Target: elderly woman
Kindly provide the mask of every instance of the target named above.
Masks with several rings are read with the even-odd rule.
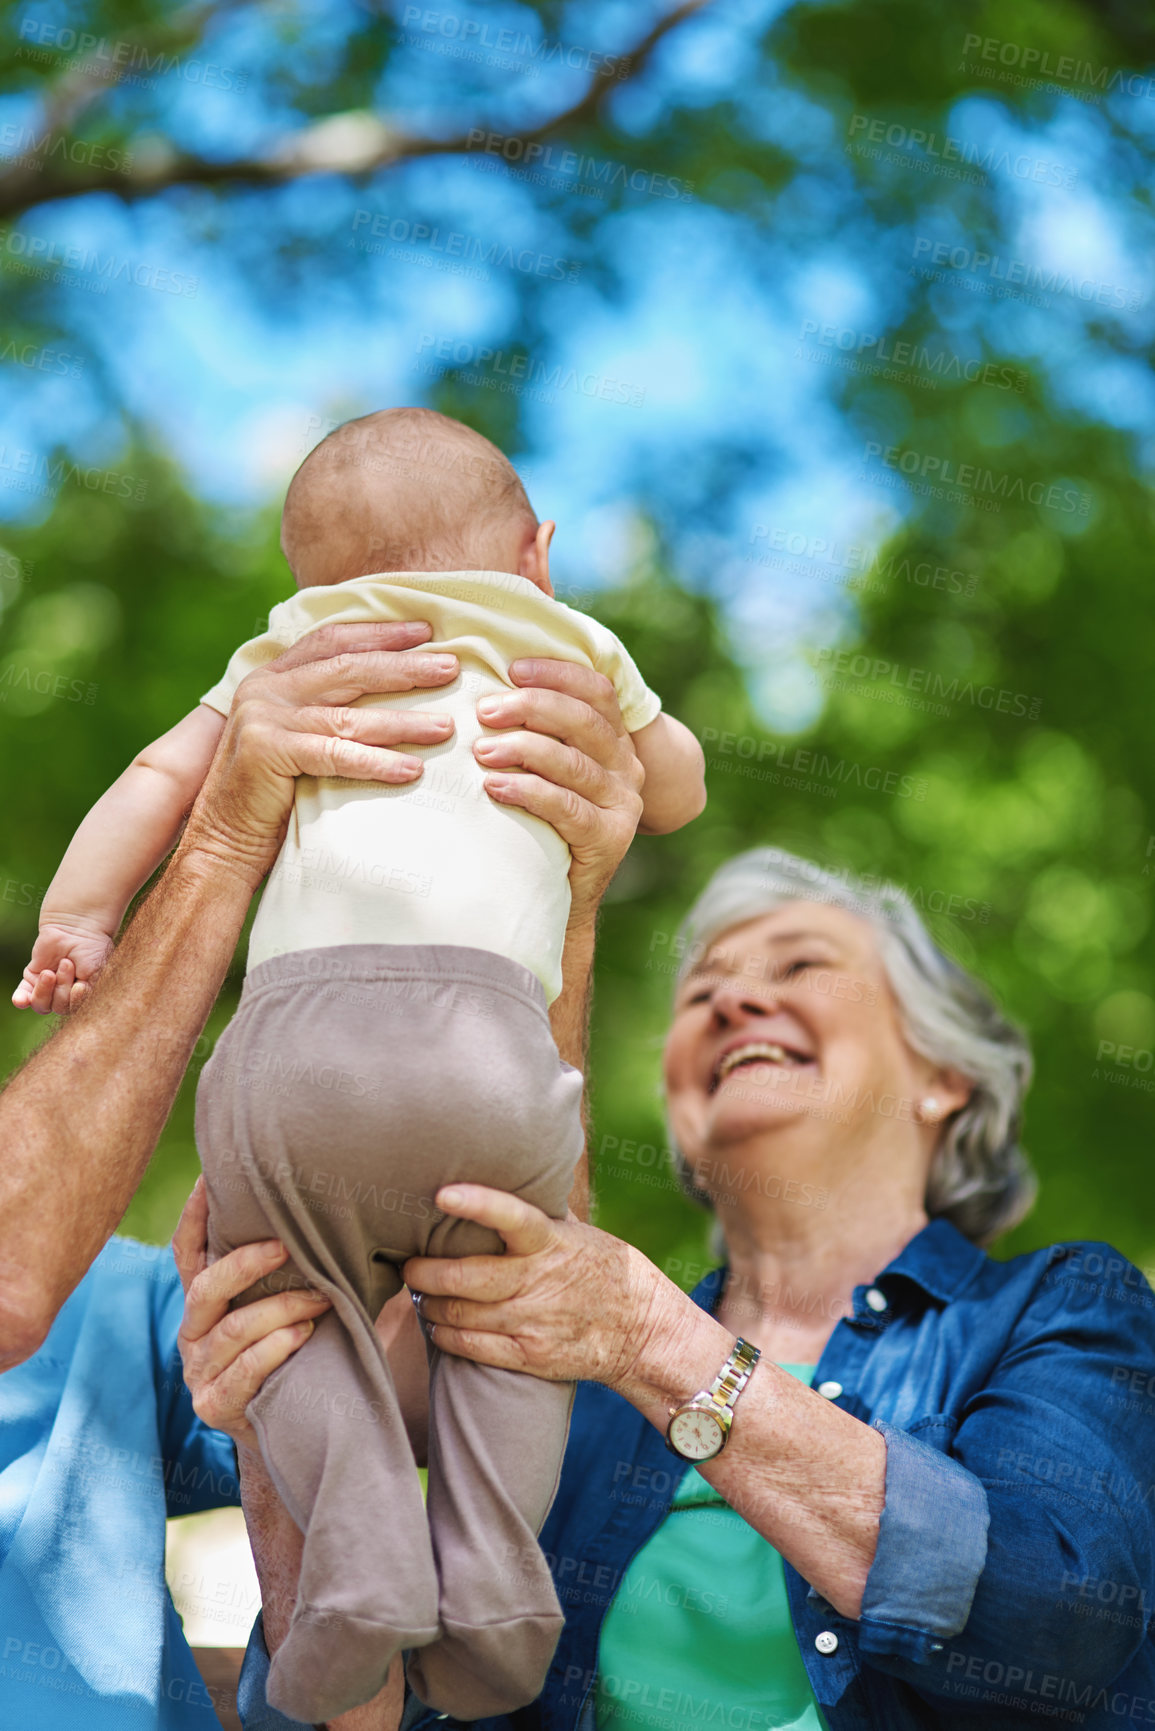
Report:
[[[511,1720],[523,1731],[663,1731],[1016,1725],[1047,1716],[1094,1727],[1155,1720],[1155,1647],[1146,1630],[1155,1600],[1155,1361],[1151,1289],[1123,1258],[1103,1245],[1065,1245],[996,1263],[980,1247],[1024,1215],[1034,1186],[1016,1140],[1029,1051],[977,982],[940,952],[901,894],[872,891],[769,848],[739,856],[717,873],[689,915],[664,1068],[672,1140],[692,1191],[715,1210],[726,1262],[688,1297],[632,1247],[578,1221],[553,1222],[515,1198],[461,1184],[439,1195],[442,1207],[500,1229],[508,1255],[407,1265],[438,1348],[548,1378],[581,1380],[563,1476],[543,1538],[568,1615],[544,1696]]]

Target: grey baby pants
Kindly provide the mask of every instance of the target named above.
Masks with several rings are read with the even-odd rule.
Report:
[[[455,1256],[503,1250],[496,1233],[438,1212],[431,1199],[441,1185],[466,1179],[516,1193],[554,1217],[563,1216],[582,1142],[580,1073],[561,1061],[551,1034],[542,986],[525,968],[496,954],[464,947],[354,945],[291,953],[260,963],[246,980],[239,1008],[201,1076],[196,1135],[210,1193],[210,1255],[275,1235],[287,1244],[290,1263],[236,1301],[246,1304],[286,1285],[318,1288],[333,1301],[304,1346],[269,1377],[248,1408],[271,1479],[305,1538],[298,1596],[288,1636],[274,1657],[267,1690],[270,1704],[305,1723],[325,1721],[375,1695],[397,1651],[408,1648],[410,1684],[427,1704],[466,1722],[511,1710],[539,1694],[564,1620],[537,1537],[554,1497],[574,1389],[430,1350],[430,1436],[427,1508],[374,1318],[402,1285],[398,1269],[410,1255]]]

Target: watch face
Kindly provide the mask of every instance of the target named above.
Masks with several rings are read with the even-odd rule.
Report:
[[[705,1461],[716,1455],[721,1449],[725,1436],[722,1425],[716,1416],[700,1409],[686,1408],[675,1414],[669,1425],[669,1439],[675,1450],[685,1458],[696,1461]]]

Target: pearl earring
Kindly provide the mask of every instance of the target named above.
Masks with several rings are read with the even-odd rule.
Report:
[[[937,1123],[941,1115],[940,1104],[935,1096],[927,1096],[919,1104],[919,1113],[920,1119],[923,1123],[932,1124]]]

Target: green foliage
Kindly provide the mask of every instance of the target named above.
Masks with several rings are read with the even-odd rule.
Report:
[[[989,980],[1035,1037],[1039,1066],[1026,1136],[1044,1179],[1040,1207],[1006,1249],[1073,1235],[1105,1235],[1142,1260],[1155,1244],[1155,1191],[1137,1179],[1149,1138],[1150,1100],[1121,1069],[1094,1061],[1100,1038],[1148,1049],[1155,1041],[1145,879],[1154,790],[1145,758],[1131,750],[1151,648],[1134,612],[1144,515],[1135,497],[1133,513],[1105,512],[1114,557],[1099,560],[1094,624],[1083,617],[1092,532],[1072,544],[1035,525],[976,559],[982,579],[965,631],[940,594],[914,580],[928,553],[915,533],[888,550],[870,580],[884,592],[864,602],[860,653],[891,668],[945,668],[959,682],[1042,697],[1035,723],[956,699],[945,718],[872,700],[895,687],[886,673],[830,697],[822,720],[804,736],[775,736],[758,718],[716,602],[680,584],[652,542],[623,585],[586,601],[632,647],[649,681],[708,744],[710,802],[706,815],[676,837],[638,838],[614,885],[602,918],[592,1064],[598,1218],[686,1277],[705,1255],[705,1220],[669,1183],[658,1084],[678,922],[711,871],[735,850],[768,842],[905,884],[945,947]],[[35,933],[35,900],[85,809],[142,745],[184,714],[288,585],[272,516],[247,521],[198,504],[161,459],[139,456],[131,469],[148,480],[147,501],[131,510],[78,492],[64,495],[42,526],[7,536],[7,550],[36,576],[34,584],[6,581],[0,727],[10,824],[0,870],[0,955],[14,983]],[[159,1240],[169,1233],[197,1170],[191,1122],[196,1075],[237,1000],[239,966],[218,1003],[125,1229]],[[2,1051],[8,1068],[44,1034],[44,1024],[4,1007]],[[1110,666],[1086,650],[1099,633],[1114,646]],[[1043,589],[1049,629],[1036,628]],[[1001,580],[1008,559],[1020,581]]]
[[[1000,1255],[1070,1236],[1108,1237],[1141,1262],[1155,1261],[1155,1190],[1144,1175],[1152,1112],[1143,1055],[1155,1045],[1149,905],[1155,847],[1155,779],[1141,751],[1152,644],[1132,586],[1142,563],[1143,508],[1136,489],[1125,487],[1109,517],[1116,558],[1095,555],[1096,530],[1071,543],[1036,525],[1005,536],[988,555],[954,555],[982,579],[965,627],[930,583],[945,558],[912,533],[889,547],[869,580],[883,591],[864,599],[860,639],[845,650],[847,664],[880,670],[829,694],[826,712],[812,731],[786,740],[761,724],[723,639],[717,610],[654,569],[594,605],[598,614],[636,648],[643,669],[675,711],[708,740],[709,806],[704,816],[679,837],[637,839],[603,916],[594,1052],[595,1155],[601,1148],[601,1221],[661,1259],[700,1260],[701,1217],[654,1179],[665,1140],[657,1096],[660,1042],[670,1000],[672,938],[691,898],[731,852],[768,843],[905,886],[943,947],[986,980],[1034,1039],[1038,1074],[1028,1105],[1025,1140],[1043,1179],[1037,1210],[1000,1248]],[[942,716],[877,699],[908,696],[911,668],[957,693]],[[1036,721],[994,709],[1000,692],[1042,701]],[[1138,1060],[1098,1062],[1101,1041],[1137,1048]],[[1090,570],[1096,570],[1094,620],[1086,619]]]
[[[142,453],[125,460],[126,471],[148,483],[144,502],[126,508],[121,500],[65,486],[43,525],[6,536],[0,567],[0,756],[8,815],[0,857],[0,964],[11,985],[3,1000],[0,1063],[6,1073],[46,1036],[46,1023],[6,1001],[28,959],[36,927],[36,907],[81,816],[142,747],[180,719],[219,676],[234,647],[261,627],[270,606],[286,592],[288,573],[279,550],[275,517],[252,521],[208,510],[190,495],[167,461]],[[222,993],[147,1177],[126,1218],[126,1229],[157,1242],[168,1237],[198,1170],[193,1134],[195,1074],[234,1006],[243,967],[243,947],[238,972]]]
[[[1155,1186],[1148,1172],[1155,1035],[1149,902],[1155,855],[1155,775],[1148,746],[1155,623],[1150,604],[1151,497],[1130,413],[1151,355],[1126,321],[1058,293],[1033,322],[974,283],[912,275],[914,237],[951,238],[1013,257],[1017,236],[1006,180],[953,181],[846,149],[854,114],[932,133],[975,135],[974,98],[984,99],[982,147],[1001,123],[1040,128],[1077,116],[1100,152],[1091,177],[1124,217],[1150,211],[1150,144],[1121,108],[998,80],[1003,63],[963,49],[969,34],[1105,68],[1148,68],[1155,57],[1155,19],[1149,9],[1037,0],[852,0],[789,6],[741,61],[741,76],[709,100],[663,91],[660,68],[546,133],[567,147],[694,183],[695,206],[772,309],[790,270],[815,259],[858,273],[888,312],[887,342],[1014,369],[1014,386],[830,371],[830,393],[855,461],[869,443],[989,474],[995,510],[905,486],[895,464],[873,464],[881,506],[899,501],[908,515],[870,566],[780,557],[743,573],[830,600],[812,629],[813,722],[787,737],[760,716],[768,682],[798,675],[742,631],[729,587],[703,583],[692,535],[724,525],[733,564],[735,492],[778,460],[757,424],[704,431],[690,463],[663,489],[642,465],[635,496],[653,509],[628,575],[589,603],[628,643],[665,703],[708,742],[709,810],[679,836],[637,840],[603,912],[593,1051],[594,1147],[600,1219],[682,1274],[705,1253],[704,1220],[668,1184],[657,1086],[673,933],[710,871],[737,849],[769,842],[906,885],[945,947],[984,977],[1034,1038],[1038,1067],[1025,1136],[1043,1179],[1039,1208],[1002,1250],[1073,1236],[1106,1236],[1140,1262],[1155,1263]],[[13,985],[31,946],[37,901],[83,811],[143,744],[182,715],[287,586],[270,513],[226,513],[198,501],[154,444],[130,437],[118,469],[148,483],[139,503],[65,483],[41,523],[8,533],[0,566],[0,755],[6,823],[0,851],[0,953]],[[366,261],[335,255],[333,237],[355,197],[403,211],[414,191],[403,170],[326,181],[324,210],[292,190],[176,189],[157,195],[173,223],[207,236],[267,289],[301,282],[355,298]],[[303,14],[268,23],[262,99],[291,124],[373,104],[393,61],[396,31],[367,14],[345,39],[314,40]],[[622,221],[640,202],[615,189],[602,201],[518,184],[547,226],[554,250],[587,261],[581,291],[615,303],[653,267],[622,256]],[[151,1238],[167,1235],[196,1170],[191,1121],[194,1075],[236,999],[235,976],[218,1006],[126,1227]],[[8,331],[99,355],[88,307],[10,272]],[[534,450],[521,399],[478,389],[449,367],[428,399],[522,454]],[[172,85],[155,95],[124,88],[84,119],[84,136],[164,153]],[[564,319],[539,282],[515,280],[490,340],[544,361]],[[89,4],[85,27],[99,35],[166,38],[162,7]],[[0,1058],[10,1067],[45,1034],[42,1023],[0,1010]],[[1125,365],[1117,426],[1078,389],[1112,361]],[[63,63],[11,56],[6,89],[53,85]],[[581,36],[571,7],[519,7],[546,35]],[[480,107],[497,130],[515,132],[521,109],[498,84]],[[108,369],[89,375],[108,401],[109,427],[132,425]],[[434,211],[427,168],[419,203]],[[703,353],[715,340],[703,306]]]

